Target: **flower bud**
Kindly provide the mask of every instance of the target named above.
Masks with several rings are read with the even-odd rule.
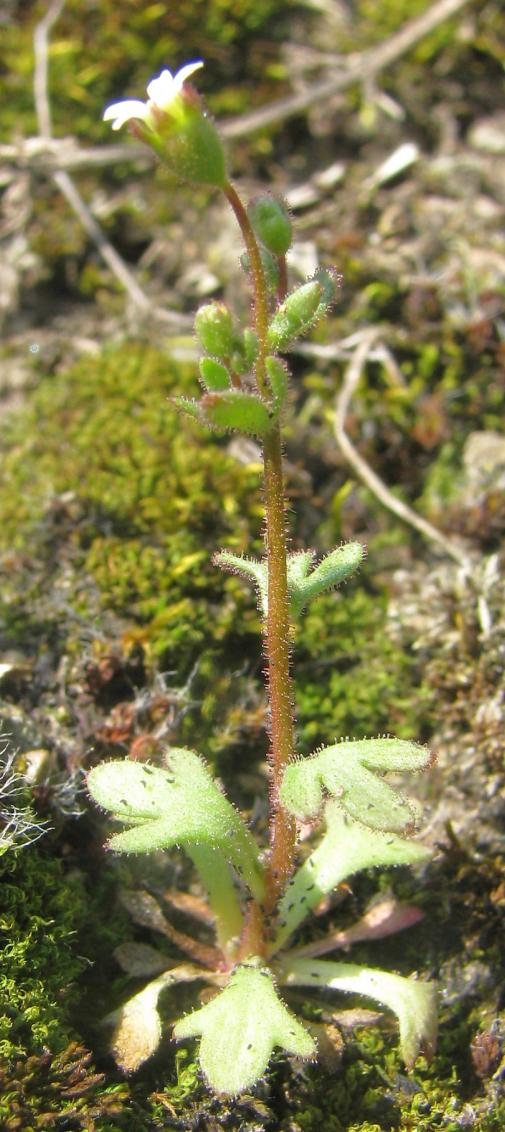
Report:
[[[290,247],[292,238],[292,228],[290,218],[285,205],[268,194],[259,197],[251,203],[248,210],[251,223],[258,238],[265,247],[276,256],[284,256]]]
[[[235,344],[235,338],[231,314],[224,304],[216,302],[212,302],[198,309],[195,319],[195,330],[205,351],[212,356],[219,359],[227,358],[232,354]]]
[[[318,281],[313,280],[301,286],[291,293],[278,309],[272,320],[268,332],[268,347],[273,353],[285,348],[296,338],[310,328],[316,319],[322,296],[322,287]]]

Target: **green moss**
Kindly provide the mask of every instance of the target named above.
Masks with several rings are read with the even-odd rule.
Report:
[[[360,579],[359,588],[346,587],[340,592],[322,597],[308,609],[299,641],[295,674],[297,685],[297,703],[303,751],[309,751],[319,744],[347,735],[357,738],[367,737],[382,731],[390,731],[405,739],[418,735],[427,706],[428,690],[418,686],[413,698],[412,685],[417,679],[414,662],[388,635],[386,621],[386,598],[381,592],[368,593]]]
[[[2,970],[0,978],[0,1056],[12,1058],[25,1053],[32,1054],[41,1053],[47,1045],[53,1052],[61,1052],[73,1036],[68,1019],[69,1010],[76,1002],[75,980],[86,965],[74,952],[76,934],[81,931],[86,917],[86,900],[81,877],[77,873],[66,875],[60,863],[37,848],[31,848],[9,852],[0,861],[0,873],[2,889],[2,907],[0,917],[0,931],[2,939]]]

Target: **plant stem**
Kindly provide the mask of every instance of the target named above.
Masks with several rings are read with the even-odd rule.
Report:
[[[267,292],[259,248],[246,210],[232,183],[228,183],[223,190],[234,212],[242,233],[249,257],[254,289],[254,302],[255,326],[260,345],[259,355],[256,364],[255,374],[259,392],[263,395],[268,395],[268,388],[265,369],[265,358],[267,350],[268,310]]]
[[[263,456],[264,460],[267,559],[268,563],[268,610],[265,638],[265,651],[268,669],[271,744],[269,755],[270,779],[269,819],[270,835],[270,852],[266,875],[266,896],[265,905],[267,913],[272,911],[290,876],[295,848],[295,821],[279,802],[279,791],[284,769],[291,759],[294,751],[293,693],[290,670],[288,589],[287,584],[287,557],[284,491],[280,429],[277,425],[265,440]]]
[[[264,906],[267,914],[272,911],[291,874],[295,843],[295,821],[279,802],[279,790],[284,769],[292,757],[294,749],[293,699],[289,643],[289,608],[287,578],[287,543],[285,517],[285,501],[280,427],[277,423],[264,441],[265,538],[268,568],[268,613],[264,630],[264,648],[267,666],[270,722],[269,779],[269,816],[270,850],[266,873],[266,894]],[[258,392],[268,395],[265,361],[268,350],[268,294],[259,247],[247,213],[234,187],[229,183],[224,190],[241,229],[249,257],[254,289],[255,328],[260,343],[255,372]]]

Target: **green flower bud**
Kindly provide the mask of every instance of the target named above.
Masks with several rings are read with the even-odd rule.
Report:
[[[312,280],[298,288],[288,296],[278,309],[272,320],[268,332],[268,348],[274,352],[285,349],[295,339],[311,327],[316,319],[322,296],[322,287],[318,281]]]
[[[289,249],[292,238],[292,226],[286,206],[268,194],[259,197],[249,205],[248,211],[252,226],[258,238],[265,247],[276,256],[284,256]]]
[[[195,319],[195,330],[205,351],[214,357],[220,359],[230,357],[235,347],[235,340],[232,317],[228,309],[223,303],[212,302],[198,309]]]

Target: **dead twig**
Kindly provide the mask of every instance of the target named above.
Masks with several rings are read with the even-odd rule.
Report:
[[[314,83],[301,92],[277,100],[249,114],[220,123],[220,131],[225,139],[241,138],[254,131],[303,113],[316,103],[343,91],[355,83],[369,82],[387,67],[393,64],[440,24],[458,13],[471,0],[439,0],[426,12],[406,24],[383,43],[364,51],[346,56],[333,56],[329,65],[325,55],[325,64],[333,70],[331,76]],[[113,164],[120,160],[141,161],[149,165],[157,160],[156,155],[148,148],[131,143],[82,148],[71,138],[53,139],[50,127],[50,107],[47,92],[47,49],[49,32],[63,9],[65,0],[55,0],[35,29],[34,38],[36,63],[34,79],[35,100],[39,117],[39,137],[26,139],[20,142],[0,146],[0,159],[10,161],[22,167],[41,167],[52,171],[56,169],[68,170]]]
[[[355,349],[345,373],[341,388],[336,398],[334,432],[340,450],[359,478],[381,503],[400,519],[415,529],[427,539],[442,548],[444,552],[461,566],[465,574],[472,575],[472,564],[467,555],[449,538],[394,495],[362,456],[349,438],[345,429],[346,419],[351,401],[363,372],[367,360],[380,332],[377,327],[365,331]]]
[[[338,93],[342,92],[355,83],[368,82],[410,50],[418,42],[446,20],[455,15],[468,4],[471,0],[438,0],[428,11],[407,23],[384,42],[363,52],[337,57],[332,62],[332,76],[311,84],[306,90],[275,101],[249,114],[225,123],[220,129],[226,138],[236,138],[303,113],[316,103],[323,102]]]
[[[155,306],[139,285],[131,271],[108,239],[66,170],[57,169],[52,172],[52,179],[73,210],[104,261],[125,290],[135,307],[146,315],[155,315],[164,321],[180,328],[183,321],[181,316]],[[48,89],[48,48],[50,32],[64,9],[66,0],[52,0],[44,16],[35,27],[33,40],[34,46],[34,99],[40,140],[49,144],[53,143],[51,110]]]

